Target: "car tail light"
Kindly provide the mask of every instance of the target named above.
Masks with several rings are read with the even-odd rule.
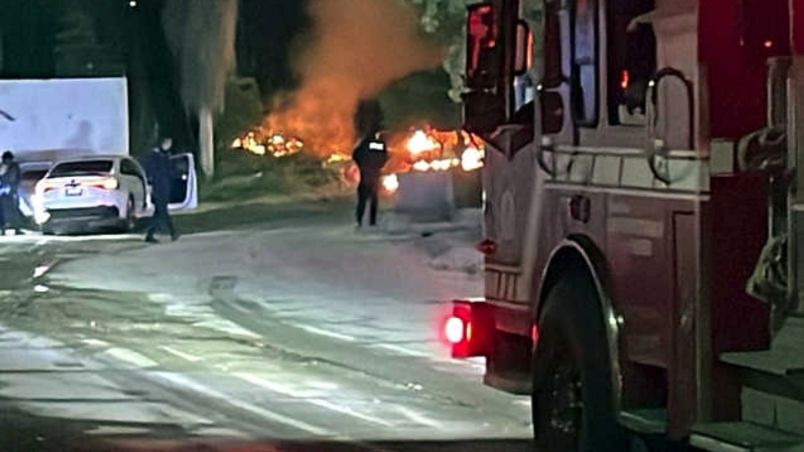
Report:
[[[64,184],[45,181],[42,181],[36,185],[36,190],[35,188],[36,193],[41,194],[46,193],[50,191],[59,189],[63,187]]]
[[[495,326],[492,307],[484,301],[462,300],[454,300],[453,305],[453,313],[444,323],[444,336],[451,346],[452,350],[452,356],[456,358],[463,358],[487,355],[490,350]]]
[[[106,178],[96,181],[90,182],[92,183],[86,184],[90,187],[98,188],[106,190],[115,190],[119,188],[119,181],[113,177]]]

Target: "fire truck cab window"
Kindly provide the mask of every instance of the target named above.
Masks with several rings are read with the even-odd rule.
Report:
[[[470,86],[478,86],[493,85],[497,77],[499,58],[495,57],[498,50],[498,29],[495,11],[491,5],[482,5],[471,10],[468,25],[468,55],[467,76]]]
[[[657,44],[652,22],[652,12],[655,6],[655,0],[624,0],[615,2],[608,2],[607,23],[609,40],[608,45],[608,103],[610,123],[614,125],[645,125],[646,96],[649,80],[657,72]]]
[[[559,86],[564,78],[562,67],[561,32],[561,21],[560,16],[561,6],[558,0],[554,0],[545,2],[544,37],[544,47],[545,51],[544,64],[544,78],[542,82],[544,88],[550,89]]]
[[[596,0],[576,0],[573,18],[573,26],[572,53],[574,94],[573,106],[576,123],[580,125],[593,126],[597,124],[598,98],[598,68],[597,61],[598,17]]]

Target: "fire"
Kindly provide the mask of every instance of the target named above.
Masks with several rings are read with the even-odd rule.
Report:
[[[464,131],[441,131],[429,128],[417,129],[403,136],[396,136],[391,138],[389,147],[394,155],[394,160],[391,165],[396,172],[417,171],[421,172],[434,171],[448,171],[459,167],[464,171],[474,171],[482,168],[485,151],[479,143],[479,139]]]
[[[478,170],[484,166],[485,151],[479,138],[465,131],[441,131],[430,128],[424,128],[415,130],[403,135],[396,135],[391,137],[388,144],[392,154],[392,159],[388,166],[390,173],[383,178],[383,187],[387,193],[395,193],[399,187],[399,179],[397,174],[413,171],[418,172],[440,172],[449,171],[459,168],[463,171],[469,172]]]
[[[412,164],[412,170],[422,172],[435,171],[447,171],[460,165],[460,159],[437,159],[432,161],[418,160]]]
[[[350,160],[351,158],[350,156],[337,153],[329,156],[326,160],[327,164],[335,164],[345,162]]]
[[[444,172],[458,169],[465,172],[477,171],[484,166],[485,151],[479,138],[465,131],[441,131],[427,127],[400,134],[391,134],[386,143],[391,154],[391,160],[386,167],[387,174],[382,178],[382,187],[386,193],[392,194],[398,191],[400,183],[398,174],[409,172]],[[344,147],[342,136],[338,134],[332,135],[332,141],[327,144],[323,142],[317,143],[321,136],[311,142],[283,133],[279,133],[263,125],[234,140],[230,146],[234,149],[244,150],[257,155],[279,158],[316,148],[313,152],[319,153],[323,165],[340,168],[345,182],[351,184],[357,180],[356,167],[351,162],[351,155],[342,150],[336,150]],[[318,152],[328,150],[323,155]]]
[[[391,174],[383,177],[382,181],[382,185],[385,191],[392,194],[397,192],[399,188],[399,177],[395,174]]]
[[[428,134],[423,130],[416,130],[408,140],[405,146],[412,156],[416,157],[428,152],[436,152],[442,147],[438,140],[434,137]]]
[[[242,149],[257,155],[270,155],[276,158],[280,158],[300,152],[304,149],[304,142],[298,138],[286,136],[280,133],[265,133],[260,130],[248,132],[245,136],[235,139],[231,145],[231,149]]]
[[[473,146],[468,146],[463,152],[461,156],[460,163],[462,169],[467,172],[473,171],[483,167],[483,160],[485,156],[485,151]]]

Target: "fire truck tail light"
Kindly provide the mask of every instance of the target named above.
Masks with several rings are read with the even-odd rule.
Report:
[[[456,300],[453,304],[452,316],[447,319],[444,325],[444,333],[446,341],[451,345],[453,358],[464,358],[487,355],[490,349],[495,326],[492,307],[484,301]]]
[[[630,84],[630,71],[626,70],[623,70],[621,74],[620,85],[623,91],[625,91],[629,88]]]

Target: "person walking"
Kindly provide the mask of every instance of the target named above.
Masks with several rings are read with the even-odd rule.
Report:
[[[376,226],[379,200],[378,194],[382,169],[389,159],[386,145],[376,130],[371,132],[358,145],[353,153],[353,159],[357,165],[360,173],[360,180],[357,192],[358,198],[356,212],[356,223],[358,228],[362,227],[366,206],[370,203],[369,222],[370,226]]]
[[[2,160],[0,164],[0,211],[2,211],[2,215],[0,215],[0,234],[5,235],[6,229],[12,229],[16,234],[20,234],[19,203],[18,192],[21,176],[21,171],[19,165],[15,160],[12,151],[5,151],[2,155]]]
[[[170,194],[172,179],[172,166],[170,158],[170,150],[172,146],[172,139],[168,137],[162,139],[159,146],[153,149],[147,159],[145,167],[147,176],[152,189],[151,196],[155,210],[146,234],[145,241],[149,243],[159,243],[155,236],[160,229],[169,233],[173,241],[178,239],[179,235],[176,231],[169,213],[168,205],[170,201]]]

